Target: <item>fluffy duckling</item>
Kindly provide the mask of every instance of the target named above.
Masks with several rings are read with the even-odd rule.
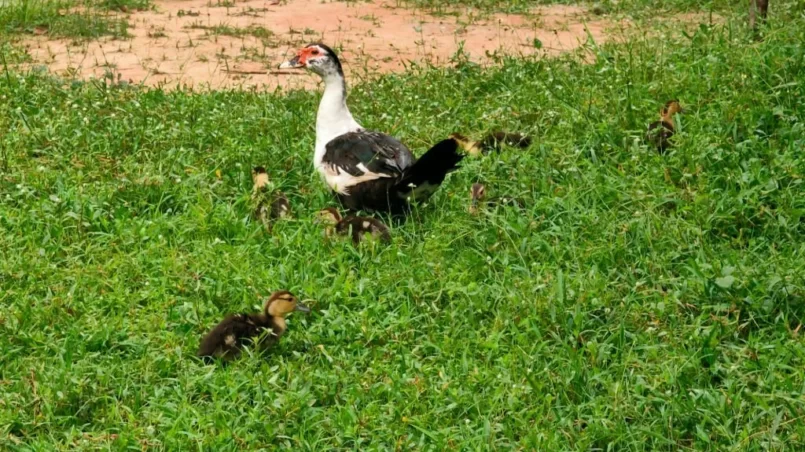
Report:
[[[474,183],[471,187],[471,203],[469,208],[469,212],[473,215],[477,214],[479,209],[479,204],[484,200],[486,195],[485,190],[485,186],[480,183]]]
[[[254,185],[252,196],[252,200],[254,205],[254,217],[260,221],[269,232],[271,229],[272,221],[277,219],[290,217],[290,205],[286,196],[282,192],[273,193],[266,169],[261,166],[253,167],[252,174]]]
[[[652,123],[648,126],[647,135],[646,134],[647,141],[657,148],[660,153],[664,153],[667,149],[671,147],[670,138],[675,134],[675,126],[674,115],[684,111],[681,106],[678,100],[671,100],[664,105],[660,112],[660,120]]]
[[[254,344],[258,350],[263,351],[277,343],[286,329],[285,317],[292,312],[297,311],[306,313],[311,311],[306,305],[299,302],[295,296],[289,292],[284,290],[275,292],[266,300],[263,313],[239,314],[230,315],[217,325],[202,339],[197,355],[207,360],[214,358],[222,358],[228,361],[239,356],[244,346]]]
[[[354,244],[359,244],[367,234],[373,238],[379,239],[384,242],[390,242],[390,234],[388,228],[379,220],[369,217],[362,217],[350,215],[343,218],[336,208],[329,207],[321,210],[317,214],[317,220],[325,225],[325,236],[329,237],[335,234],[342,235],[350,234]]]
[[[341,216],[337,209],[333,207],[329,207],[323,209],[316,213],[315,220],[318,223],[324,225],[323,235],[329,238],[335,234],[335,227],[340,220]]]
[[[279,192],[271,204],[270,214],[270,218],[273,219],[287,218],[290,217],[290,204],[287,198],[283,193]]]
[[[486,192],[485,185],[480,183],[474,183],[471,187],[470,193],[471,197],[471,203],[469,207],[469,212],[474,215],[478,213],[481,207],[484,205],[492,207],[501,206],[512,206],[521,209],[525,208],[525,204],[522,200],[506,196],[493,198],[488,200],[486,198]]]
[[[471,155],[476,156],[489,153],[491,151],[495,150],[499,151],[503,145],[517,147],[524,149],[531,145],[531,137],[517,133],[513,133],[500,131],[496,131],[489,134],[479,141],[473,141],[459,133],[450,134],[450,138],[455,139],[465,151]]]
[[[360,243],[363,239],[367,235],[374,239],[378,239],[386,243],[390,242],[391,238],[388,228],[379,220],[369,217],[359,217],[350,215],[342,219],[336,224],[335,229],[336,233],[343,235],[350,234],[354,245]]]

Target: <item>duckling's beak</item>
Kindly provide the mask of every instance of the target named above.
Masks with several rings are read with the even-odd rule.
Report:
[[[296,305],[294,310],[297,311],[305,313],[309,313],[311,311],[309,307],[306,305],[298,302]],[[308,301],[310,300],[306,300],[304,301]]]
[[[305,66],[304,64],[300,62],[300,58],[299,55],[298,55],[293,58],[282,63],[279,67],[279,69],[301,68]]]

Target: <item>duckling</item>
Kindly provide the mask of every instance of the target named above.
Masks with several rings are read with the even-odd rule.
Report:
[[[286,196],[281,192],[277,192],[272,196],[271,189],[271,185],[265,168],[261,166],[253,167],[252,174],[254,185],[252,199],[254,206],[254,217],[260,221],[269,232],[271,229],[272,221],[277,219],[290,217],[290,205]]]
[[[471,203],[469,207],[469,211],[472,215],[476,215],[479,211],[481,205],[484,204],[491,207],[502,206],[512,206],[521,209],[525,209],[525,204],[522,200],[506,196],[498,197],[486,200],[486,190],[484,184],[478,183],[474,183],[471,187],[470,193],[471,197]]]
[[[648,126],[647,135],[646,134],[647,141],[657,148],[660,153],[665,153],[666,150],[671,147],[670,138],[675,134],[675,125],[674,116],[675,114],[684,112],[678,100],[674,99],[666,103],[660,111],[660,120],[652,123]]]
[[[252,203],[254,207],[253,217],[258,220],[270,231],[270,204],[267,199],[270,191],[270,182],[268,176],[264,167],[260,166],[255,166],[252,171],[252,177],[254,185],[252,195]]]
[[[227,317],[210,331],[202,340],[197,355],[208,361],[212,358],[222,358],[228,361],[238,357],[245,345],[254,344],[258,350],[263,351],[276,344],[286,329],[285,317],[292,312],[297,311],[305,313],[310,312],[310,308],[299,302],[293,294],[284,290],[274,292],[266,301],[263,312],[251,314],[235,314]]]
[[[262,191],[266,191],[269,187],[270,183],[268,175],[264,167],[260,166],[257,166],[252,169],[252,177],[254,185],[253,190],[255,192]]]
[[[354,244],[359,244],[367,234],[373,239],[378,239],[386,243],[390,242],[391,238],[388,228],[380,221],[374,218],[353,216],[350,215],[340,220],[335,227],[336,233],[343,235],[350,234]]]
[[[492,149],[499,150],[501,144],[513,147],[518,147],[522,149],[528,148],[531,144],[532,140],[530,136],[512,132],[495,131],[484,138],[481,142],[482,149]]]
[[[315,221],[324,225],[323,235],[328,238],[334,235],[335,231],[335,227],[341,219],[341,216],[337,209],[333,207],[329,207],[323,209],[316,213]]]
[[[287,218],[290,217],[290,204],[286,196],[282,192],[278,192],[275,198],[271,204],[270,214],[270,218],[273,219]]]
[[[353,242],[356,245],[362,241],[365,235],[379,239],[384,242],[389,242],[391,238],[388,228],[380,221],[374,218],[349,215],[343,218],[337,209],[331,207],[323,209],[317,213],[317,220],[321,223],[325,224],[325,236],[328,237],[335,234],[342,235],[350,234]]]
[[[474,183],[471,187],[471,203],[469,208],[469,212],[473,215],[476,215],[478,212],[478,204],[485,199],[485,186],[480,183]]]
[[[482,154],[486,154],[493,150],[500,150],[502,145],[517,147],[524,149],[530,146],[532,140],[530,136],[520,134],[501,131],[496,131],[489,134],[479,141],[473,141],[459,133],[450,134],[450,138],[455,139],[465,151],[471,155],[478,156]]]

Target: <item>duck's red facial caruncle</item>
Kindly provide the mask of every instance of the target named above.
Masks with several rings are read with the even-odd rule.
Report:
[[[312,64],[316,65],[316,62],[327,58],[327,52],[317,45],[314,44],[307,46],[298,51],[296,56],[280,65],[280,69],[295,68],[305,68]]]
[[[306,46],[297,52],[296,56],[280,65],[280,69],[295,68],[304,68],[320,76],[325,79],[329,79],[333,81],[338,77],[343,78],[343,72],[340,61],[334,51],[329,47],[322,43],[313,43]]]

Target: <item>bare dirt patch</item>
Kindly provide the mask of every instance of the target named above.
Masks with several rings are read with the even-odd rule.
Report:
[[[259,0],[213,3],[209,0],[156,0],[156,11],[136,12],[129,15],[131,38],[124,40],[104,39],[80,43],[65,39],[52,41],[40,35],[25,42],[35,65],[44,65],[57,74],[80,78],[101,77],[110,74],[130,82],[171,87],[182,85],[214,89],[238,87],[309,87],[315,83],[312,77],[274,71],[278,64],[304,44],[321,41],[340,49],[347,74],[401,71],[409,62],[447,64],[460,48],[473,61],[484,64],[501,54],[515,55],[550,54],[572,50],[585,43],[590,35],[599,43],[607,38],[606,30],[615,24],[589,15],[584,8],[567,6],[538,7],[526,15],[491,15],[479,19],[465,13],[457,16],[433,16],[421,11],[401,8],[382,1],[354,2],[312,0]]]

